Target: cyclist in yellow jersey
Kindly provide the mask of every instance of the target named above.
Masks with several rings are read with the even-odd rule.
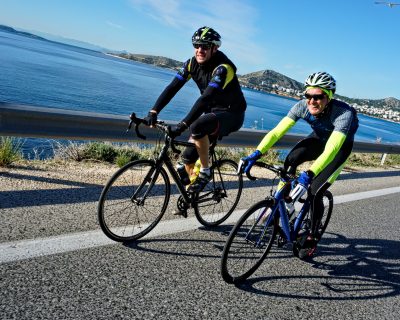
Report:
[[[302,119],[309,123],[313,131],[309,136],[297,143],[287,156],[284,163],[285,169],[291,174],[295,174],[297,166],[308,161],[315,160],[307,170],[300,173],[297,186],[293,189],[291,194],[292,198],[298,198],[309,189],[311,197],[311,206],[312,224],[310,234],[307,238],[305,246],[308,250],[308,255],[312,255],[320,238],[317,231],[323,211],[322,195],[336,179],[344,166],[352,150],[354,139],[358,126],[357,112],[354,108],[343,102],[333,98],[336,88],[336,81],[331,75],[325,72],[317,72],[312,74],[306,79],[304,99],[295,104],[288,113],[264,138],[252,154],[242,159],[245,163],[244,172],[248,172],[256,161],[265,153],[295,124],[297,120]]]

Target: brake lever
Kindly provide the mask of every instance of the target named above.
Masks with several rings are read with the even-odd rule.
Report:
[[[130,116],[130,120],[127,131],[128,133],[131,128],[133,122],[134,124],[135,122],[135,129],[136,135],[140,138],[144,140],[146,140],[146,136],[142,135],[139,130],[139,126],[141,123],[145,123],[143,121],[143,119],[137,118],[134,112],[132,112],[132,113]]]
[[[141,124],[135,124],[135,129],[136,135],[140,138],[144,140],[146,140],[146,136],[142,135],[139,131],[139,125]]]
[[[249,170],[246,174],[247,178],[252,181],[255,181],[257,178],[251,175]]]
[[[126,131],[127,134],[130,130],[133,122],[132,120],[131,120],[130,119],[127,130]]]

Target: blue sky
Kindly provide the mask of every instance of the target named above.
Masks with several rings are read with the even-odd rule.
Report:
[[[225,52],[238,67],[238,73],[242,74],[267,69],[275,70],[301,82],[312,72],[323,70],[329,72],[336,78],[338,86],[337,93],[349,97],[378,99],[388,97],[400,98],[400,64],[399,60],[400,6],[391,7],[368,0],[206,0],[200,1],[178,0],[0,0],[0,23],[19,29],[42,32],[87,42],[111,49],[146,54],[160,55],[183,61],[193,54],[190,38],[198,27],[209,25],[222,35],[221,51]]]

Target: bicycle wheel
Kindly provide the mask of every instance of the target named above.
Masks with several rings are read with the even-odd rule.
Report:
[[[170,183],[167,175],[163,167],[157,172],[155,169],[155,162],[148,160],[137,160],[129,163],[117,171],[110,179],[105,186],[100,197],[98,207],[98,218],[101,228],[106,235],[113,240],[121,242],[136,240],[144,236],[155,227],[162,217],[167,207],[170,195]]]
[[[246,279],[256,271],[268,254],[277,235],[279,215],[275,213],[275,216],[269,225],[266,224],[267,219],[271,213],[271,207],[273,202],[270,198],[257,203],[247,210],[232,229],[224,247],[221,260],[221,274],[223,279],[228,283],[237,283]]]
[[[205,226],[209,227],[218,225],[227,219],[236,207],[241,195],[243,186],[243,179],[241,175],[237,175],[237,164],[231,160],[225,159],[214,162],[211,167],[213,178],[206,186],[203,191],[199,193],[198,198],[194,206],[194,212],[199,222]]]

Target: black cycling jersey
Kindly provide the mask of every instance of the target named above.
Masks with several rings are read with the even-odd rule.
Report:
[[[183,86],[188,80],[192,78],[199,88],[201,95],[195,103],[190,111],[183,120],[189,127],[202,113],[221,111],[225,111],[235,113],[243,113],[246,109],[246,102],[236,74],[236,66],[221,51],[217,51],[206,64],[198,64],[194,56],[186,61],[173,80],[165,89],[157,100],[152,110],[159,112],[167,105],[172,98]]]

